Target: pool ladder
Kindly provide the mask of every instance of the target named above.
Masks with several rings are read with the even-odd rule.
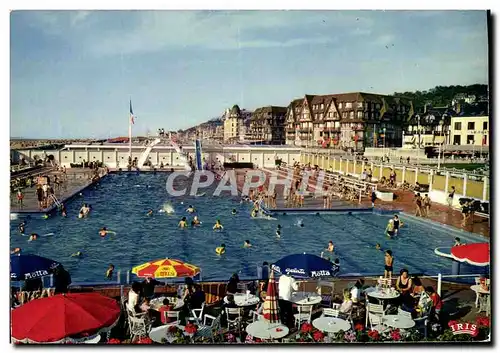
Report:
[[[61,207],[61,203],[59,201],[56,197],[55,195],[51,194],[50,197],[53,201],[54,203],[57,207]]]

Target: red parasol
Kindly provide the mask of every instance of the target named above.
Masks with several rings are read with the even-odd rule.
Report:
[[[95,331],[109,329],[116,324],[120,316],[120,307],[114,299],[95,293],[70,293],[34,300],[12,311],[11,316],[12,338],[16,341],[35,343],[47,342],[52,343],[61,342],[69,337],[84,333],[95,333]]]
[[[278,304],[278,299],[275,279],[274,278],[274,271],[271,271],[269,279],[266,297],[264,303],[263,311],[263,315],[264,319],[271,323],[280,323],[279,309]]]
[[[451,252],[452,257],[457,261],[461,262],[465,262],[477,266],[485,266],[489,265],[490,261],[490,250],[489,243],[474,243],[470,244],[466,244],[452,247]]]

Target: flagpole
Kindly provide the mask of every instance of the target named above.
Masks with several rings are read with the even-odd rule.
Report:
[[[132,116],[129,116],[129,157],[132,158],[132,120]]]

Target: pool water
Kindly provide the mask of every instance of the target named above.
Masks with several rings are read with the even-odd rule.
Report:
[[[165,186],[168,173],[147,173],[139,174],[125,173],[108,175],[97,185],[87,189],[67,203],[68,218],[55,215],[44,221],[40,215],[12,220],[10,232],[11,248],[20,247],[26,253],[33,253],[60,261],[71,272],[73,282],[92,282],[104,280],[105,271],[110,263],[123,272],[147,261],[168,257],[176,258],[201,267],[203,280],[227,280],[233,272],[238,272],[241,278],[256,278],[257,267],[265,261],[272,262],[290,254],[305,252],[319,255],[331,239],[336,247],[336,256],[340,259],[341,269],[340,274],[381,274],[384,268],[384,253],[375,249],[375,244],[380,243],[383,249],[391,249],[395,258],[394,265],[395,273],[405,266],[412,273],[451,274],[451,260],[434,255],[435,247],[450,247],[457,233],[443,227],[400,217],[405,224],[397,238],[389,239],[384,234],[389,215],[366,214],[290,215],[278,216],[276,221],[250,218],[250,204],[240,204],[238,197],[225,196],[213,197],[208,189],[206,196],[200,197],[189,196],[171,197],[167,194]],[[182,217],[187,216],[189,223],[192,218],[185,210],[190,203],[194,206],[202,223],[199,228],[178,229],[177,224]],[[55,234],[31,242],[16,229],[22,219],[27,220],[26,233]],[[78,219],[78,210],[84,202],[92,205],[93,210],[88,218]],[[175,214],[171,215],[157,212],[169,201],[175,209]],[[100,227],[106,227],[118,234],[100,238],[98,234]],[[459,237],[468,242],[485,241],[480,237],[468,233]],[[216,219],[220,219],[225,229],[221,232],[212,231],[212,227]],[[219,256],[214,251],[222,243],[226,243],[226,254]],[[470,266],[462,266],[461,273],[477,273],[477,268]],[[177,177],[174,187],[178,190],[186,185],[187,181]],[[274,234],[279,223],[282,227],[280,240]],[[243,248],[243,242],[248,239],[253,244],[252,248]],[[84,252],[82,258],[70,257],[76,251]],[[156,212],[150,217],[145,214],[150,207]],[[235,216],[230,213],[233,207],[239,211]],[[296,226],[300,218],[305,227]]]

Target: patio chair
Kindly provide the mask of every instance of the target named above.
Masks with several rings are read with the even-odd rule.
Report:
[[[169,324],[179,324],[180,319],[179,314],[180,316],[180,312],[178,311],[164,311],[163,314],[165,319],[164,321]]]
[[[229,330],[233,327],[237,329],[240,334],[241,334],[242,311],[242,308],[225,308],[226,315],[227,321],[227,329]]]
[[[333,295],[334,291],[334,282],[332,281],[318,281],[318,285],[317,290],[318,294],[322,297],[321,306],[328,308],[330,308],[332,304]]]
[[[298,313],[294,315],[296,327],[300,327],[301,323],[305,321],[306,322],[310,323],[311,321],[313,305],[306,305],[304,306],[298,306]]]
[[[202,303],[202,305],[200,309],[192,309],[191,311],[191,315],[192,316],[188,317],[187,321],[194,321],[198,324],[200,324],[203,320],[203,312],[205,307],[205,303]]]
[[[128,319],[129,323],[130,331],[131,342],[133,342],[135,338],[147,337],[151,329],[151,325],[149,321],[146,316],[142,316],[141,318],[128,315]]]
[[[221,315],[219,315],[216,319],[216,317],[206,314],[205,313],[203,325],[199,325],[198,330],[195,337],[208,338],[212,341],[213,344],[215,337],[215,333],[219,331],[220,327]],[[210,325],[208,325],[208,320],[210,320]]]
[[[249,312],[251,316],[252,320],[252,322],[255,322],[263,319],[264,318],[263,315],[258,313],[258,311],[250,310]]]
[[[382,319],[386,312],[383,308],[383,305],[370,303],[367,303],[366,316],[366,320],[365,327],[366,325],[367,327],[369,322],[371,326],[372,324],[372,319],[373,317],[373,322],[378,325],[382,323]]]
[[[323,308],[322,314],[321,317],[333,317],[337,318],[339,315],[339,310],[328,308]]]

